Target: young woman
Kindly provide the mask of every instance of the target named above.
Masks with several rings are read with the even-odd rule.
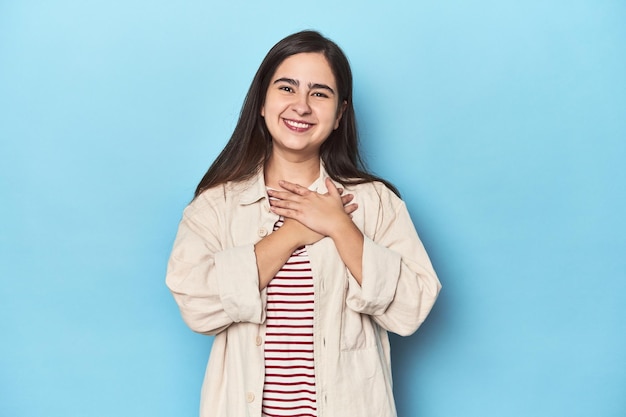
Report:
[[[232,137],[198,185],[193,202],[185,209],[169,262],[166,281],[188,326],[196,332],[215,336],[201,395],[201,417],[288,416],[346,417],[353,416],[387,417],[396,415],[392,387],[388,331],[403,335],[412,334],[427,316],[441,287],[404,204],[393,186],[365,171],[360,159],[352,97],[352,77],[347,58],[336,44],[316,32],[306,31],[287,36],[270,50],[253,79]]]

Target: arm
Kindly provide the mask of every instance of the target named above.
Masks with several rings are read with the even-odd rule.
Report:
[[[349,308],[358,313],[371,315],[375,321],[385,329],[401,335],[412,334],[425,319],[433,305],[441,287],[424,248],[417,234],[403,201],[380,183],[370,184],[374,189],[363,210],[373,218],[368,218],[368,224],[375,223],[375,228],[366,227],[363,234],[347,214],[338,210],[337,190],[331,180],[327,179],[328,194],[318,194],[295,184],[280,182],[285,191],[273,191],[269,194],[279,198],[272,203],[272,210],[277,214],[296,220],[322,235],[331,237],[347,270],[348,276],[348,291],[346,301]],[[350,204],[346,209],[352,205],[356,211],[356,204]]]
[[[220,209],[209,204],[200,197],[185,209],[178,231],[168,265],[166,282],[180,308],[183,319],[193,331],[205,334],[216,334],[235,322],[245,322],[262,323],[265,318],[265,310],[258,286],[258,276],[253,244],[230,248],[225,248],[220,237],[219,223],[222,217]]]
[[[225,248],[220,227],[225,208],[211,204],[201,196],[185,209],[179,228],[168,265],[166,282],[180,308],[183,319],[192,330],[205,334],[216,334],[236,322],[262,323],[265,319],[265,306],[261,292],[297,247],[317,241],[323,237],[295,220],[287,219],[281,228],[254,244]],[[353,198],[351,194],[340,197],[342,208],[348,214],[356,210],[356,206],[348,204]]]
[[[367,230],[363,243],[362,278],[360,283],[350,272],[346,303],[349,308],[359,313],[371,315],[375,321],[385,329],[401,335],[407,335],[413,333],[425,319],[434,304],[441,286],[437,278],[427,254],[416,232],[404,202],[384,186],[376,183],[377,201],[370,201],[371,205],[379,203],[374,230]]]
[[[311,244],[317,241],[323,237],[307,228],[293,219],[285,219],[283,226],[260,241],[254,246],[259,279],[259,288],[264,289],[276,274],[288,260],[291,255],[297,248],[306,244]]]
[[[300,225],[301,234],[310,234],[313,239],[302,244],[314,243],[323,237],[329,236],[333,240],[342,260],[358,282],[361,282],[361,269],[363,253],[363,235],[352,220],[351,215],[358,208],[358,204],[349,204],[353,198],[352,194],[342,195],[344,189],[338,189],[330,179],[325,178],[327,193],[321,194],[298,185],[284,181],[279,182],[285,191],[269,190],[269,194],[275,198],[271,200],[272,211]]]

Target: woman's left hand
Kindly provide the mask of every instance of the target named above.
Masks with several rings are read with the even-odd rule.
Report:
[[[326,178],[327,193],[321,194],[299,185],[285,181],[278,182],[284,190],[268,190],[268,194],[272,197],[270,203],[273,212],[286,218],[291,218],[298,221],[312,230],[325,236],[331,236],[335,232],[342,229],[346,222],[352,222],[350,215],[358,208],[357,203],[350,203],[355,197],[351,194],[342,195],[343,190],[338,189],[330,179]]]

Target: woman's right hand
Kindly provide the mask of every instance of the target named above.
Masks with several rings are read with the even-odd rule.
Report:
[[[286,217],[284,219],[284,223],[281,227],[284,233],[288,233],[294,238],[297,243],[298,247],[306,245],[310,245],[315,243],[322,239],[325,236],[309,228],[295,219]],[[351,217],[351,214],[358,209],[357,204],[350,204],[354,198],[354,194],[347,194],[343,195],[344,191],[343,187],[338,189],[338,190],[345,213]]]
[[[259,279],[259,289],[264,289],[275,275],[287,261],[295,249],[302,246],[315,243],[322,239],[324,235],[313,230],[297,220],[289,217],[284,217],[284,224],[275,232],[271,233],[259,241],[255,246],[255,250]],[[357,205],[351,202],[354,197],[352,194],[343,195],[343,189],[339,189],[341,202],[346,215],[350,216],[357,209]]]

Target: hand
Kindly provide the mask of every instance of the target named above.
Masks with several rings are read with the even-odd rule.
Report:
[[[355,197],[351,194],[342,195],[344,189],[337,189],[331,180],[327,177],[326,184],[329,193],[323,194],[317,193],[299,185],[284,181],[278,182],[284,190],[268,190],[268,194],[272,197],[270,204],[273,212],[285,218],[285,228],[289,219],[295,220],[316,234],[307,234],[308,242],[313,238],[317,238],[314,242],[325,236],[330,236],[334,231],[339,230],[342,222],[352,222],[350,215],[359,207],[355,203],[349,204]]]

